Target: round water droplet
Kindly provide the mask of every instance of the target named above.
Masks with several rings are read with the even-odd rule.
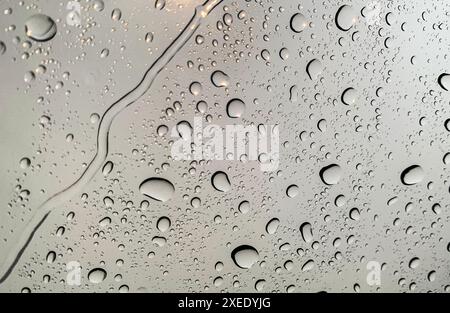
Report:
[[[438,79],[438,82],[442,89],[447,90],[445,91],[450,91],[450,74],[444,73],[440,75]]]
[[[296,14],[295,14],[291,17],[290,24],[291,29],[295,32],[298,33],[302,32],[308,25],[307,19],[306,18],[303,14],[299,13],[298,13]]]
[[[414,185],[419,183],[424,179],[425,175],[425,173],[421,166],[417,165],[412,165],[404,170],[401,174],[401,180],[403,184],[408,185]]]
[[[314,59],[308,63],[307,68],[307,73],[310,79],[312,80],[316,80],[321,74],[323,70],[323,68],[322,64],[319,60],[315,59]]]
[[[357,97],[357,93],[355,89],[353,88],[347,88],[343,93],[341,97],[341,101],[346,105],[351,105],[355,104]]]
[[[171,225],[171,222],[169,218],[167,217],[161,217],[157,222],[157,229],[162,232],[164,232],[168,231]]]
[[[238,99],[233,99],[227,103],[227,113],[230,118],[239,118],[243,116],[245,112],[245,104],[242,100]]]
[[[202,85],[198,82],[194,82],[190,85],[189,89],[191,94],[195,96],[198,96],[202,94],[203,89]]]
[[[247,214],[250,210],[250,203],[247,201],[243,201],[239,204],[238,209],[242,214]]]
[[[243,269],[248,269],[252,267],[259,259],[259,255],[258,251],[254,248],[250,246],[247,245],[243,245],[238,247],[233,250],[231,256],[235,264],[239,267]]]
[[[266,232],[269,234],[275,234],[279,226],[280,222],[281,221],[277,218],[273,218],[267,223],[266,228]]]
[[[414,258],[412,258],[409,263],[409,267],[412,269],[415,269],[419,267],[420,263],[420,259],[416,257]]]
[[[336,164],[332,164],[332,165],[327,166],[322,169],[319,174],[323,182],[327,185],[333,185],[337,184],[340,180],[342,175],[342,170],[340,166]]]
[[[349,216],[352,220],[357,221],[360,219],[360,211],[356,208],[352,208],[349,213]]]
[[[211,179],[212,185],[215,189],[221,192],[227,192],[231,190],[231,184],[227,174],[221,171],[215,172]]]
[[[150,178],[145,181],[140,185],[139,189],[142,194],[147,196],[154,200],[162,202],[166,202],[172,198],[175,192],[175,188],[173,184],[169,181],[165,179],[159,178]]]
[[[338,28],[343,31],[347,31],[357,22],[358,18],[357,11],[353,9],[354,8],[348,5],[344,5],[339,8],[339,9],[336,14],[335,20]]]
[[[51,40],[55,36],[57,32],[57,28],[56,24],[53,19],[46,15],[42,14],[37,14],[28,18],[25,24],[25,31],[27,36],[32,39],[39,42],[43,42]]]
[[[297,185],[293,184],[294,185],[291,185],[287,188],[286,193],[289,198],[295,198],[299,193],[299,187]]]
[[[107,275],[107,272],[103,269],[99,268],[95,268],[88,273],[88,278],[91,283],[98,284],[102,282],[106,279]]]
[[[228,87],[230,83],[230,79],[228,75],[221,71],[214,71],[211,76],[211,80],[214,85],[215,86],[219,88],[222,87]]]
[[[25,157],[20,160],[19,164],[22,169],[26,169],[30,167],[31,165],[31,161],[30,159]]]

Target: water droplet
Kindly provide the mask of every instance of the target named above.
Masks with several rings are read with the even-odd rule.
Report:
[[[0,41],[0,55],[3,55],[6,51],[6,46],[3,41]]]
[[[351,105],[355,104],[357,97],[357,93],[355,89],[353,88],[347,88],[343,93],[341,97],[341,101],[346,105]]]
[[[354,10],[352,6],[346,5],[342,5],[339,9],[336,14],[335,21],[336,19],[336,24],[339,29],[343,31],[347,31],[357,22],[358,18],[358,16],[356,10]]]
[[[109,175],[112,171],[114,167],[114,164],[110,161],[108,161],[103,167],[102,172],[104,176],[105,176]]]
[[[308,25],[308,22],[306,18],[303,14],[299,13],[296,13],[291,17],[290,24],[291,29],[295,32],[298,33],[302,32]]]
[[[306,243],[310,243],[313,241],[313,237],[312,226],[310,223],[306,222],[300,226],[300,231],[303,239]]]
[[[159,10],[165,9],[164,8],[166,4],[166,1],[164,0],[156,0],[155,3],[155,8]]]
[[[307,73],[309,77],[311,80],[315,80],[322,74],[323,68],[322,64],[319,60],[315,59],[314,59],[308,63],[307,68]]]
[[[303,265],[301,269],[304,273],[305,272],[309,271],[313,269],[315,264],[313,260],[310,260],[306,261]]]
[[[192,95],[196,96],[200,96],[202,93],[203,89],[202,85],[198,82],[194,82],[190,85],[189,89]]]
[[[250,203],[247,201],[243,201],[239,204],[238,209],[242,214],[247,214],[250,210]]]
[[[349,213],[349,216],[352,220],[357,221],[360,219],[360,211],[356,208],[352,208]]]
[[[323,182],[327,185],[333,185],[337,184],[340,180],[342,175],[342,170],[340,166],[336,164],[332,164],[332,165],[327,166],[322,169],[319,174]]]
[[[19,164],[22,169],[26,169],[30,167],[31,165],[31,161],[30,159],[25,157],[20,160]]]
[[[167,217],[161,217],[157,222],[157,229],[162,232],[164,232],[168,231],[171,225],[171,222],[169,218]]]
[[[120,9],[116,8],[112,11],[111,15],[111,19],[114,21],[120,21],[121,17],[122,17],[122,13]]]
[[[295,198],[299,193],[299,187],[297,185],[293,184],[294,185],[291,185],[287,188],[286,193],[289,198]]]
[[[425,173],[421,166],[417,165],[412,165],[404,170],[401,174],[401,180],[403,184],[408,185],[414,185],[419,183],[424,179],[425,175]]]
[[[51,264],[55,262],[54,261],[56,260],[56,253],[54,251],[50,251],[47,255],[46,259],[47,263]]]
[[[259,259],[259,255],[258,251],[254,248],[250,246],[246,245],[241,245],[233,250],[231,256],[233,260],[237,266],[243,269],[250,269]]]
[[[88,273],[88,278],[91,283],[98,284],[102,282],[106,279],[107,275],[107,272],[103,269],[99,268],[95,268]]]
[[[214,85],[215,86],[219,88],[222,87],[228,87],[230,83],[230,79],[228,75],[221,71],[214,71],[211,76],[211,80]]]
[[[267,223],[266,228],[266,232],[269,234],[275,234],[279,226],[280,222],[281,221],[277,218],[273,218]]]
[[[412,269],[417,269],[415,268],[419,267],[420,263],[420,259],[416,257],[414,258],[412,258],[409,263],[409,267]]]
[[[32,39],[39,42],[43,42],[51,40],[55,36],[57,32],[57,27],[53,19],[46,15],[42,14],[37,14],[28,18],[25,24],[25,31],[27,36]]]
[[[447,91],[450,91],[450,74],[444,73],[440,75],[438,79],[438,82],[441,87],[442,88]]]
[[[172,198],[175,192],[175,188],[173,184],[169,181],[162,178],[158,178],[154,177],[156,178],[151,178],[146,180],[140,185],[139,189],[142,194],[147,196],[154,200],[162,202],[166,202]]]
[[[223,192],[227,192],[231,190],[231,184],[227,174],[221,171],[217,171],[219,172],[214,173],[211,179],[212,185],[217,191]]]
[[[239,118],[243,116],[245,112],[245,104],[242,100],[238,99],[233,99],[227,103],[227,113],[230,118]]]

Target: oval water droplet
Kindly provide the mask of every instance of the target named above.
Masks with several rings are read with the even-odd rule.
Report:
[[[419,183],[424,179],[425,175],[425,173],[421,166],[417,165],[412,165],[404,170],[401,174],[401,180],[403,184],[408,185],[414,185]]]
[[[333,185],[337,184],[340,180],[342,175],[342,170],[340,166],[336,164],[332,164],[323,168],[322,169],[319,174],[323,182],[327,185]]]
[[[352,220],[357,221],[360,219],[360,211],[356,208],[352,208],[349,213],[349,216]]]
[[[175,187],[171,182],[167,180],[162,178],[158,178],[154,177],[146,180],[140,185],[139,189],[142,194],[147,196],[154,200],[162,202],[166,202],[172,198],[175,192]]]
[[[214,71],[211,76],[211,80],[214,85],[215,86],[219,88],[224,87],[228,87],[230,83],[230,79],[228,75],[221,71]]]
[[[277,218],[273,218],[267,223],[266,228],[266,232],[269,234],[275,234],[279,226],[280,222],[281,221]]]
[[[25,31],[27,36],[32,39],[39,42],[43,42],[51,40],[55,36],[57,32],[57,28],[56,24],[52,18],[46,15],[42,14],[37,14],[28,18],[25,24]]]
[[[313,237],[312,226],[310,223],[306,222],[300,226],[300,230],[302,237],[302,238],[306,243],[310,243],[313,241]]]
[[[217,191],[223,192],[227,192],[231,190],[231,184],[227,174],[221,171],[217,171],[219,172],[214,173],[211,179],[212,185]]]
[[[104,176],[105,176],[109,175],[112,172],[114,165],[111,161],[108,161],[103,167],[102,172]]]
[[[107,275],[107,272],[103,269],[99,268],[95,268],[88,273],[88,278],[91,283],[98,284],[102,282],[106,279]]]
[[[259,254],[257,250],[253,247],[248,245],[241,245],[233,250],[231,255],[234,262],[237,266],[243,269],[250,269],[259,259]]]

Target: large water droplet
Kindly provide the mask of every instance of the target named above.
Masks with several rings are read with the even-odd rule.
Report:
[[[211,76],[211,80],[214,85],[215,86],[219,88],[222,87],[228,87],[230,83],[230,79],[228,75],[221,71],[215,71]]]
[[[442,88],[447,91],[450,91],[450,74],[444,73],[445,74],[441,74],[438,79],[438,82],[441,87]]]
[[[297,185],[293,184],[294,185],[291,185],[287,188],[286,193],[289,198],[295,198],[299,193],[299,187]]]
[[[303,240],[307,243],[308,243],[312,242],[313,238],[312,227],[310,223],[306,222],[300,226],[300,230]]]
[[[250,246],[246,245],[243,245],[238,247],[233,250],[231,255],[233,260],[237,266],[244,269],[248,269],[252,267],[258,260],[259,259],[259,255],[258,251],[254,248]]]
[[[269,234],[275,234],[279,226],[280,222],[281,221],[277,218],[273,218],[267,223],[266,228],[266,232]]]
[[[314,59],[308,63],[307,68],[307,74],[308,74],[310,79],[312,80],[316,80],[319,76],[322,73],[323,69],[322,63],[318,60],[316,59]]]
[[[171,222],[169,218],[167,217],[161,217],[157,222],[157,229],[162,232],[166,232],[170,228],[171,224]]]
[[[342,175],[342,170],[340,166],[336,164],[332,164],[332,165],[327,166],[322,169],[319,174],[323,182],[328,185],[333,185],[337,184],[340,180]]]
[[[88,278],[91,283],[97,284],[103,282],[106,278],[107,276],[107,272],[103,269],[99,268],[95,268],[88,273]]]
[[[297,33],[299,33],[305,29],[308,25],[307,19],[306,18],[303,14],[299,13],[293,15],[290,21],[290,26],[293,31]]]
[[[165,202],[172,198],[175,192],[175,188],[173,184],[169,181],[165,179],[159,178],[150,178],[142,183],[139,188],[141,193],[153,199],[158,201]]]
[[[401,174],[401,180],[403,184],[408,185],[412,185],[420,183],[424,178],[425,177],[425,173],[421,166],[417,165],[413,165],[405,169]]]
[[[339,8],[339,9],[336,14],[335,21],[336,19],[336,24],[339,29],[343,31],[347,31],[356,23],[358,18],[357,11],[352,8],[352,7],[348,5],[344,5]]]
[[[32,16],[26,21],[25,26],[25,31],[27,36],[32,39],[39,42],[44,42],[52,39],[56,35],[57,31],[57,27],[53,19],[46,15],[42,14],[37,14]]]
[[[227,192],[231,190],[231,184],[227,174],[221,171],[217,171],[219,172],[214,173],[211,179],[212,185],[215,189],[221,192]]]
[[[242,117],[245,112],[245,104],[242,100],[238,99],[233,99],[227,103],[227,113],[230,118],[238,118]]]
[[[343,93],[341,97],[341,101],[346,105],[351,105],[355,104],[357,97],[357,93],[355,89],[353,88],[347,88]]]

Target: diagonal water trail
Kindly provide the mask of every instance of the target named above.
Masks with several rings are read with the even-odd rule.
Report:
[[[31,219],[26,225],[20,236],[7,253],[7,257],[1,266],[0,277],[0,284],[2,284],[10,275],[39,228],[51,212],[56,208],[62,205],[81,192],[84,187],[95,177],[96,173],[100,170],[108,155],[108,141],[110,128],[116,116],[126,108],[135,102],[145,94],[149,89],[158,75],[177,53],[186,43],[190,39],[202,22],[217,5],[224,0],[207,0],[204,4],[196,7],[195,12],[190,21],[183,30],[146,72],[143,78],[137,86],[110,106],[104,114],[99,125],[97,137],[97,151],[95,156],[82,175],[71,185],[52,196],[39,207],[34,213]]]

